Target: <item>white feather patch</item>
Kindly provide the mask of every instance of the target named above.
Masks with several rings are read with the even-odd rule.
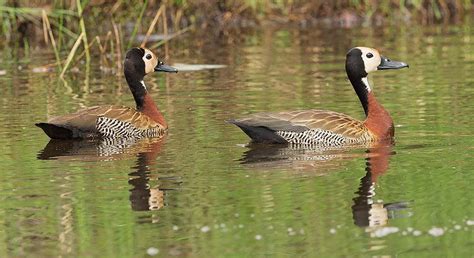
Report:
[[[370,92],[371,92],[371,89],[369,84],[368,79],[367,77],[363,77],[362,80],[362,81],[366,87],[367,91]]]
[[[146,91],[147,89],[147,88],[143,80],[141,81],[140,82]]]

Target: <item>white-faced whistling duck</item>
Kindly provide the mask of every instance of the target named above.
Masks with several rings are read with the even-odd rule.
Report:
[[[392,119],[389,114],[376,99],[369,85],[367,77],[369,73],[379,70],[396,69],[408,67],[406,63],[391,60],[380,55],[376,49],[364,47],[356,47],[349,50],[347,54],[345,67],[347,75],[364,109],[366,117],[365,121],[359,121],[347,115],[331,111],[319,110],[311,110],[269,113],[258,113],[245,118],[228,121],[240,127],[255,143],[284,143],[308,145],[337,146],[357,145],[394,138],[394,128]]]
[[[72,114],[63,115],[51,119],[46,123],[37,123],[36,126],[42,128],[49,137],[55,139],[96,138],[133,137],[139,138],[146,137],[159,137],[165,134],[168,128],[164,118],[148,92],[143,80],[144,76],[152,72],[172,72],[176,73],[177,69],[166,65],[155,56],[149,49],[139,48],[132,48],[126,54],[124,65],[124,72],[126,80],[136,103],[136,109],[130,107],[109,105],[105,106],[97,106],[84,109]]]

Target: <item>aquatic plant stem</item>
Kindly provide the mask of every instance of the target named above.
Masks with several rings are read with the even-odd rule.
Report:
[[[105,44],[103,46],[99,36],[96,36],[96,41],[99,47],[100,54],[101,58],[101,64],[104,66],[108,67],[110,66],[106,56],[107,46],[107,42],[110,38],[111,34],[111,31],[109,31],[106,36],[106,39],[104,40]]]
[[[86,60],[86,66],[89,66],[90,62],[90,55],[89,51],[88,44],[86,29],[84,19],[82,15],[83,11],[82,7],[81,2],[80,0],[76,0],[77,9],[78,15],[80,18],[79,23],[81,31],[81,35],[82,33],[83,35],[82,39],[85,50]]]
[[[84,36],[84,33],[81,33],[74,44],[65,62],[64,68],[63,69],[60,75],[60,76],[62,79],[73,58]]]
[[[166,9],[166,5],[167,1],[165,0],[163,5],[165,6],[163,10],[163,16],[162,14],[163,24],[163,31],[165,36],[165,40],[168,36],[168,29],[167,20]],[[165,59],[166,61],[169,57],[169,50],[168,45],[165,41]]]
[[[9,7],[4,5],[0,5],[0,12],[2,12],[14,14],[29,14],[33,15],[40,16],[43,11],[46,9],[42,8],[38,8],[18,7]],[[70,10],[59,9],[55,9],[46,13],[52,17],[57,17],[62,14],[66,15],[75,16],[77,14]]]
[[[86,52],[86,50],[84,50],[78,55],[77,56],[75,63],[76,63],[82,59]],[[91,49],[92,45],[96,42],[96,38],[94,38],[90,43],[89,41],[88,48]]]
[[[162,5],[158,10],[155,15],[153,20],[150,25],[144,39],[143,40],[141,44],[141,47],[145,47],[150,35],[155,27],[156,23],[157,23],[160,16],[163,11],[164,5]]]
[[[142,7],[140,14],[135,24],[134,28],[130,37],[130,39],[127,45],[127,49],[129,49],[131,48],[133,43],[135,40],[136,35],[140,26],[142,18],[148,4],[148,0],[145,0]]]
[[[54,51],[57,63],[58,68],[61,70],[62,68],[61,61],[58,48],[57,48],[53,33],[50,25],[49,20],[45,11],[43,9],[42,13],[43,25],[43,29],[47,28],[46,29],[48,34]],[[46,32],[44,32],[45,38],[46,41],[48,37],[47,38]]]
[[[115,34],[116,44],[115,48],[116,52],[116,56],[117,62],[116,60],[117,68],[117,75],[120,75],[122,70],[122,44],[118,25],[114,22],[113,21],[114,36]]]
[[[173,34],[160,41],[149,47],[150,49],[154,49],[157,48],[162,45],[174,38],[179,36],[183,34],[193,28],[193,26],[192,25],[180,30]]]

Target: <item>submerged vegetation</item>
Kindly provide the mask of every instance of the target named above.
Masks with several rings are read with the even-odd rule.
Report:
[[[90,61],[91,52],[100,55],[101,66],[104,70],[121,71],[121,62],[124,51],[132,46],[139,45],[154,48],[164,45],[167,57],[166,42],[194,27],[204,28],[218,31],[258,26],[264,24],[295,24],[306,27],[316,25],[348,27],[356,25],[377,25],[403,22],[434,23],[458,22],[472,15],[474,3],[470,0],[384,0],[380,1],[366,0],[228,0],[169,0],[165,1],[147,0],[138,2],[101,0],[82,0],[28,1],[16,0],[0,1],[0,24],[2,32],[1,37],[3,44],[14,45],[28,49],[32,46],[49,46],[55,51],[56,63],[49,65],[47,69],[56,67],[62,76],[72,65],[80,60]]]

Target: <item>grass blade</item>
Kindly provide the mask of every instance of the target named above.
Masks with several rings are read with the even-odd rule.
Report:
[[[149,38],[149,37],[153,31],[153,30],[155,26],[158,21],[159,17],[160,17],[162,12],[163,12],[164,6],[163,4],[158,10],[156,13],[154,18],[152,22],[149,27],[144,39],[143,40],[141,44],[141,47],[145,47],[146,44]]]
[[[59,69],[62,69],[61,60],[59,55],[59,51],[57,47],[55,39],[53,33],[51,29],[50,23],[47,15],[45,11],[43,10],[42,14],[43,22],[43,28],[46,28],[50,39],[51,41],[57,62],[57,65]],[[45,38],[46,40],[46,36],[45,34]]]
[[[136,22],[132,33],[130,37],[130,39],[127,45],[127,49],[130,49],[135,39],[136,35],[138,31],[139,26],[140,28],[142,18],[148,4],[148,0],[145,0],[143,4],[143,6],[139,16]]]
[[[83,35],[82,39],[85,50],[86,60],[86,65],[89,65],[90,61],[90,55],[89,51],[88,44],[86,29],[84,19],[82,15],[83,10],[81,5],[81,1],[79,0],[76,1],[78,16],[79,14],[80,19],[79,23],[81,31],[81,35],[82,33]]]
[[[67,70],[69,66],[72,61],[77,50],[77,49],[81,43],[82,39],[83,41],[84,33],[81,33],[77,39],[68,55],[67,59],[66,59],[64,67],[60,75],[61,78],[63,78],[65,73]]]

